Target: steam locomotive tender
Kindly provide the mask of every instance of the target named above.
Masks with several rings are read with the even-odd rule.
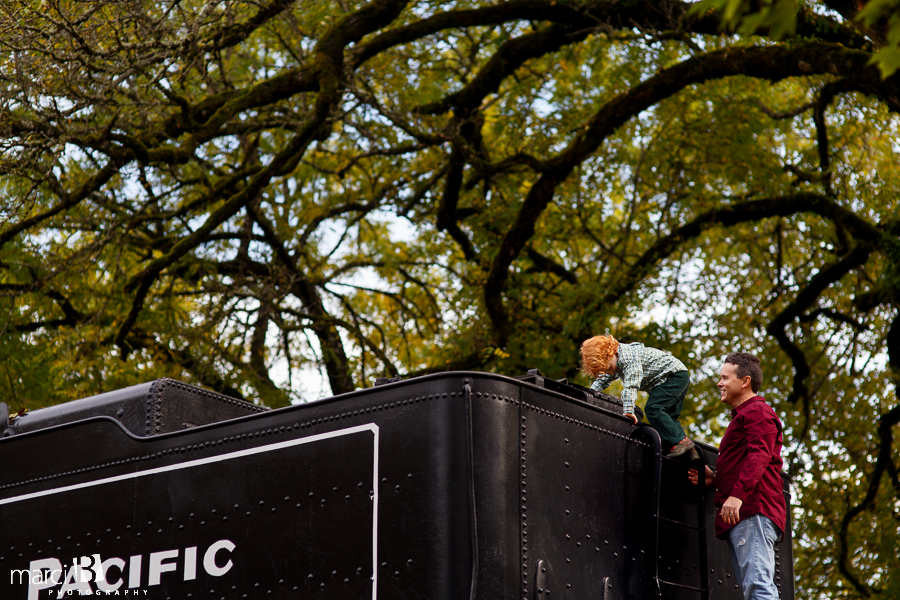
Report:
[[[0,439],[0,599],[35,600],[86,595],[175,600],[300,599],[323,600],[477,599],[722,600],[741,599],[726,543],[714,538],[712,491],[687,483],[686,464],[662,458],[658,434],[648,426],[631,427],[617,398],[548,379],[535,370],[519,379],[478,372],[451,372],[395,382],[307,404],[271,411],[167,378],[14,417]],[[790,530],[777,548],[777,581],[783,600],[794,600]],[[702,462],[715,464],[716,449],[700,444]]]

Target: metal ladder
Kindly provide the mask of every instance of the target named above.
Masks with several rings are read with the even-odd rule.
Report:
[[[657,567],[657,580],[660,585],[662,599],[666,598],[664,591],[665,587],[672,587],[699,592],[699,600],[708,600],[709,596],[708,555],[706,525],[706,487],[703,483],[704,472],[706,464],[701,449],[696,449],[698,458],[689,462],[661,457],[661,461],[675,463],[674,467],[684,470],[685,479],[689,468],[697,468],[699,478],[696,495],[693,499],[697,510],[697,526],[660,516],[658,517],[659,521],[682,528],[698,532],[698,564],[700,587],[696,587],[665,580],[661,576]]]

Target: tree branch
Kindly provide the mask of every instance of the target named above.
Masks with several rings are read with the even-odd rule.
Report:
[[[873,245],[865,241],[861,241],[852,250],[837,262],[819,271],[786,307],[770,321],[766,329],[767,333],[775,338],[781,348],[791,360],[794,368],[793,388],[787,399],[788,402],[795,403],[799,400],[809,402],[809,393],[804,380],[810,375],[810,369],[803,350],[789,338],[785,330],[790,322],[802,316],[803,311],[813,304],[823,291],[838,281],[849,272],[865,263],[874,249]]]
[[[860,89],[878,95],[894,113],[900,110],[900,77],[882,82],[877,69],[868,64],[869,54],[834,45],[814,42],[793,47],[772,46],[719,50],[688,59],[659,73],[609,101],[600,109],[556,158],[546,161],[547,167],[530,189],[520,208],[513,224],[506,233],[492,261],[484,292],[485,304],[494,328],[495,342],[503,346],[509,334],[509,319],[502,298],[511,265],[534,234],[536,222],[552,199],[556,189],[570,174],[574,168],[594,152],[604,140],[629,119],[687,86],[734,75],[742,75],[776,81],[792,76],[803,76],[818,73],[836,73],[845,77]]]
[[[313,320],[312,328],[320,343],[322,355],[332,392],[335,395],[351,391],[355,388],[349,373],[346,354],[338,332],[330,321],[331,317],[327,311],[315,286],[300,270],[295,259],[287,249],[268,220],[252,206],[247,206],[248,213],[261,228],[268,243],[275,253],[281,263],[285,265],[294,277],[290,287],[304,305]]]

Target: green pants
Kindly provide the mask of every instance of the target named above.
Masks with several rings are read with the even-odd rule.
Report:
[[[677,419],[682,411],[684,399],[690,383],[689,371],[680,371],[670,375],[664,382],[649,391],[649,396],[644,408],[644,412],[651,426],[658,431],[662,442],[662,450],[665,455],[674,445],[682,441],[685,437],[684,431]]]

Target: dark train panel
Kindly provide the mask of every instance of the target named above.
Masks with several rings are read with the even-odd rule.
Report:
[[[151,384],[31,413],[0,438],[0,518],[5,525],[0,554],[0,598],[34,600],[89,593],[161,599],[237,598],[425,598],[738,599],[727,546],[712,535],[712,494],[687,483],[685,464],[660,459],[659,436],[649,427],[631,428],[614,398],[542,378],[537,372],[521,380],[481,373],[449,373],[399,382],[309,404],[255,414],[255,409],[226,402],[184,384]],[[794,599],[790,533],[778,548],[782,598]],[[115,419],[119,412],[144,416],[126,428]],[[704,446],[703,460],[714,463],[715,450]]]

